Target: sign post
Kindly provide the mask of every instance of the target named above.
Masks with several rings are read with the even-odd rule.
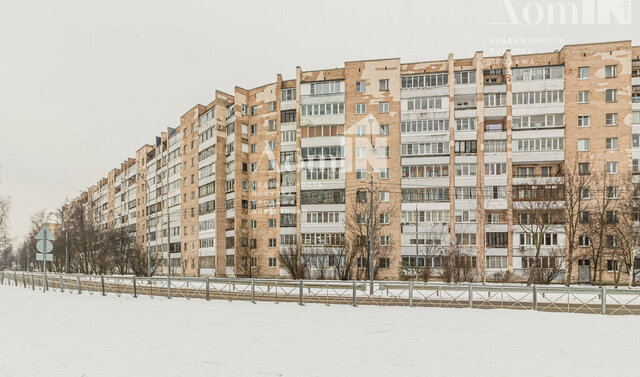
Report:
[[[34,238],[39,241],[36,244],[36,248],[39,253],[36,254],[36,261],[42,260],[44,279],[44,290],[47,291],[46,282],[46,261],[52,261],[53,257],[50,253],[53,249],[53,243],[49,240],[53,240],[54,238],[52,234],[46,226],[45,224]]]

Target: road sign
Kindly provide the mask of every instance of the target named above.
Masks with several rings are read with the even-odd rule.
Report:
[[[46,261],[52,262],[53,258],[53,256],[52,254],[48,254],[36,253],[36,260],[38,261],[42,261],[43,259],[43,254],[46,258]]]
[[[37,250],[41,253],[50,253],[53,249],[53,245],[51,241],[47,240],[39,240],[36,245]]]
[[[44,226],[43,226],[35,237],[36,240],[42,240],[46,239],[49,240],[53,240],[54,238],[53,234],[50,231],[46,225]]]

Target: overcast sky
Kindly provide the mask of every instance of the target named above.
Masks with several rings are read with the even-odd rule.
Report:
[[[178,124],[179,117],[196,104],[209,104],[216,89],[232,93],[235,85],[250,88],[274,81],[278,72],[286,79],[293,78],[297,64],[305,70],[339,67],[345,61],[399,56],[405,62],[445,59],[450,51],[458,58],[471,57],[475,51],[483,50],[486,56],[501,54],[506,47],[517,53],[552,51],[566,44],[614,40],[633,40],[635,46],[640,44],[640,28],[632,20],[631,0],[600,0],[600,5],[612,7],[589,12],[590,5],[599,0],[573,0],[578,17],[561,19],[559,11],[549,11],[548,4],[562,2],[503,0],[465,1],[266,1],[57,1],[0,0],[0,196],[11,197],[11,235],[19,241],[29,229],[29,216],[41,209],[52,210],[101,178],[162,131]]]

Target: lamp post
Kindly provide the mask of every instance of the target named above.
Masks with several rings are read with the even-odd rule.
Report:
[[[373,179],[374,171],[372,163],[370,159],[371,170],[370,181],[370,194],[369,227],[370,225],[369,233],[369,275],[371,283],[370,291],[373,293],[374,271],[374,213],[373,200],[374,190]],[[375,147],[373,143],[373,123],[375,119],[372,114],[369,114],[368,119],[370,127],[370,134],[371,154],[369,157],[371,160],[375,151]]]
[[[150,188],[146,179],[147,178],[143,176],[139,173],[136,173],[136,176],[140,178],[144,181],[147,190],[147,194],[144,201],[145,205],[145,217],[147,225],[147,229],[146,240],[145,244],[147,256],[147,276],[151,278],[151,259],[149,247],[150,224],[149,217],[148,205],[147,201],[149,197]]]

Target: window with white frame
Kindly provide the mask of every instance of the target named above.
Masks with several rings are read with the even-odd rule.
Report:
[[[365,92],[366,86],[366,82],[364,81],[360,81],[356,82],[356,92],[362,93],[360,92]]]
[[[379,178],[382,179],[389,179],[389,168],[385,168],[383,169],[379,169]]]
[[[609,174],[617,174],[618,172],[618,163],[616,162],[606,162],[606,173]]]
[[[589,67],[579,67],[578,72],[578,78],[581,79],[589,79],[590,69]]]
[[[380,191],[379,194],[380,198],[380,202],[389,202],[389,191]]]
[[[382,224],[389,224],[390,222],[390,216],[388,213],[384,213],[379,215],[379,222]]]
[[[389,156],[389,147],[387,146],[381,146],[377,148],[379,153],[378,154],[380,158],[388,158]]]
[[[606,125],[609,126],[616,126],[618,123],[618,114],[616,113],[607,113],[606,116]]]
[[[610,138],[606,138],[606,149],[609,150],[617,150],[618,148],[618,139],[617,137],[614,137]]]
[[[360,125],[356,126],[356,136],[366,136],[366,126],[364,125]]]
[[[589,103],[589,91],[587,90],[583,91],[579,91],[578,94],[578,103],[583,104]]]
[[[318,95],[327,94],[338,93],[342,92],[342,81],[334,81],[332,82],[318,82],[310,84],[310,95]]]
[[[590,116],[588,115],[579,115],[578,118],[578,127],[589,127],[590,125]]]
[[[367,148],[365,147],[357,147],[356,150],[356,158],[366,158],[366,154]]]
[[[364,103],[359,103],[357,104],[356,105],[356,114],[365,114],[366,112],[366,104]]]
[[[617,102],[617,89],[607,89],[605,92],[606,102],[610,103]]]
[[[379,113],[388,113],[389,111],[389,102],[380,102],[379,105]]]
[[[589,151],[590,149],[590,139],[586,138],[582,139],[579,139],[578,142],[578,151]]]
[[[388,91],[389,89],[389,80],[387,79],[380,79],[379,82],[379,91]]]
[[[389,135],[389,125],[387,124],[381,124],[379,127],[379,135],[384,136]]]
[[[390,236],[386,235],[381,235],[380,238],[380,246],[389,246],[390,244]]]
[[[609,65],[605,66],[605,78],[615,78],[617,74],[616,65]]]
[[[356,179],[361,180],[365,180],[366,178],[367,172],[366,174],[366,169],[357,169],[356,172]]]
[[[282,143],[295,142],[296,140],[296,131],[294,130],[290,130],[288,131],[282,131],[281,134],[281,141]]]
[[[455,176],[476,176],[477,168],[475,163],[457,163],[459,164],[455,164]]]

